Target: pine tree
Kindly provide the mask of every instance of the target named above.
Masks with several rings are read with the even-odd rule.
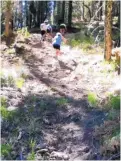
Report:
[[[105,53],[104,57],[108,62],[111,58],[111,54],[112,46],[112,22],[111,24],[112,20],[112,5],[113,1],[111,0],[109,1],[105,1]]]

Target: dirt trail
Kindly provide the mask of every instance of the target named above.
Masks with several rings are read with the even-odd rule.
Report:
[[[105,115],[103,111],[94,109],[94,110],[88,108],[87,97],[87,90],[86,86],[88,85],[88,79],[85,75],[86,70],[84,69],[83,64],[77,65],[79,64],[79,60],[84,61],[82,60],[86,58],[76,50],[69,50],[66,46],[61,50],[67,49],[67,53],[65,53],[61,56],[57,58],[55,56],[55,52],[49,43],[45,42],[45,47],[40,48],[36,48],[32,47],[32,51],[35,58],[37,58],[37,61],[35,63],[35,59],[31,60],[27,60],[27,65],[30,69],[30,73],[32,73],[33,81],[38,80],[37,86],[42,83],[53,93],[48,97],[53,97],[52,99],[59,97],[63,97],[68,100],[68,104],[66,107],[56,108],[53,104],[53,100],[48,102],[50,107],[53,106],[50,110],[48,108],[45,118],[48,125],[44,124],[44,138],[47,144],[47,147],[54,150],[58,152],[63,152],[63,157],[72,159],[93,159],[99,156],[98,154],[92,155],[98,152],[98,148],[95,140],[92,134],[93,130],[96,125],[100,125],[104,121]],[[80,74],[80,70],[84,70],[82,74]],[[48,95],[48,91],[46,91],[46,95]],[[55,156],[58,158],[59,160],[59,156]],[[78,68],[80,68],[78,72]]]
[[[21,147],[25,147],[22,153],[25,159],[27,154],[31,150],[27,148],[26,141],[30,138],[34,138],[36,141],[36,146],[35,150],[36,154],[36,159],[41,159],[44,157],[47,159],[53,158],[54,159],[61,159],[65,160],[69,159],[74,160],[91,160],[96,159],[94,160],[102,159],[98,152],[99,148],[99,143],[93,135],[94,130],[95,126],[98,126],[103,123],[106,118],[106,112],[98,108],[90,108],[87,98],[88,91],[94,91],[95,89],[99,91],[99,93],[103,95],[106,90],[113,84],[108,82],[105,88],[99,85],[100,77],[97,78],[93,71],[95,67],[103,58],[102,56],[93,56],[87,55],[85,56],[83,52],[75,49],[70,50],[68,46],[63,46],[64,54],[57,58],[55,55],[54,49],[52,47],[48,42],[44,42],[42,47],[38,44],[31,45],[32,50],[29,53],[29,57],[25,52],[24,61],[24,67],[28,70],[30,74],[24,85],[20,91],[15,88],[16,94],[16,98],[12,94],[12,88],[11,93],[12,100],[9,96],[8,98],[11,105],[19,107],[19,114],[21,111],[22,117],[22,122],[19,121],[8,130],[12,133],[15,126],[23,131],[23,137],[19,138],[18,153],[18,158],[21,151]],[[30,125],[32,126],[33,132],[30,133]],[[3,137],[5,134],[5,127],[3,127]],[[2,89],[3,95],[5,95],[5,91],[6,90]],[[7,132],[7,136],[10,140],[10,136]],[[17,141],[17,136],[13,138]],[[30,107],[33,105],[34,109]],[[40,109],[41,106],[44,109]],[[32,103],[32,99],[34,100]]]

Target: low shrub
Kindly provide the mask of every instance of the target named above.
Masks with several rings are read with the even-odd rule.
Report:
[[[97,95],[95,93],[91,92],[89,92],[88,95],[88,101],[91,106],[95,107],[96,106],[98,102]]]

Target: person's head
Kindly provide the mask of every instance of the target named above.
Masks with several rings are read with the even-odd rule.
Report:
[[[45,20],[44,23],[47,24],[48,24],[48,20]]]
[[[58,32],[57,34],[56,32],[56,36],[61,36],[61,33]]]
[[[61,24],[60,27],[60,29],[59,30],[62,35],[64,35],[66,31],[66,25],[65,24]]]

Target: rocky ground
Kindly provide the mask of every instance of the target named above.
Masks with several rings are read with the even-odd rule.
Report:
[[[21,160],[29,158],[28,160],[36,159],[37,160],[45,159],[68,160],[91,160],[108,159],[100,154],[100,139],[95,137],[95,128],[104,124],[107,119],[107,110],[103,108],[108,92],[114,91],[118,87],[114,86],[119,82],[119,76],[116,71],[113,71],[111,64],[103,64],[103,54],[91,54],[84,53],[84,51],[80,49],[72,49],[66,45],[62,47],[63,54],[57,58],[54,50],[49,42],[41,42],[41,36],[38,34],[33,34],[30,39],[27,39],[25,43],[23,39],[14,46],[15,50],[8,54],[10,51],[5,44],[2,44],[2,53],[1,57],[2,63],[2,71],[6,77],[10,75],[15,79],[22,77],[24,77],[24,82],[20,88],[16,87],[14,84],[10,85],[3,83],[1,89],[1,94],[6,100],[6,106],[11,115],[6,119],[2,118],[2,126],[1,141],[3,145],[7,143],[11,146],[10,153],[3,156],[3,159],[10,160]],[[88,100],[88,96],[89,92],[95,92],[100,101],[93,107]],[[11,47],[12,51],[13,47]]]

